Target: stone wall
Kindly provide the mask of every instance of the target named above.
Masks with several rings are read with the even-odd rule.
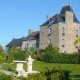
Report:
[[[23,50],[28,49],[34,47],[32,48],[36,48],[36,40],[29,40],[31,41],[27,40],[29,41],[23,41],[21,49]]]
[[[52,24],[51,26],[42,26],[40,29],[40,49],[44,49],[48,46],[49,42],[49,38],[50,40],[53,45],[53,46],[58,47],[59,47],[59,48],[61,52],[65,52],[70,53],[77,52],[77,50],[75,46],[74,45],[75,39],[77,38],[76,33],[77,30],[78,32],[78,36],[80,36],[80,24],[79,23],[73,22],[73,13],[69,11],[66,11],[65,14],[65,22],[60,22],[56,24]],[[51,27],[51,32],[49,35],[49,30]],[[64,29],[64,34],[63,31],[63,27]]]

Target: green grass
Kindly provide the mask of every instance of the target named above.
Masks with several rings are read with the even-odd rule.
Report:
[[[34,60],[33,63],[33,70],[41,72],[45,71],[45,68],[54,69],[52,68],[64,70],[68,70],[72,71],[72,75],[78,75],[76,76],[80,75],[80,64],[66,64],[52,63],[48,63],[40,61]],[[2,65],[2,69],[7,70],[9,70],[11,67],[11,69],[14,73],[16,69],[16,64],[12,63],[11,64],[9,63],[3,63]],[[72,79],[71,80],[80,80],[80,78],[80,77],[74,78],[76,77],[72,77]],[[24,66],[25,71],[27,71],[27,67],[25,63]],[[78,79],[78,78],[79,78],[79,79]]]
[[[16,64],[12,63],[2,63],[2,68],[3,70],[7,70],[7,71],[11,69],[11,71],[13,71],[14,72],[16,68]]]
[[[40,61],[34,60],[33,63],[33,70],[40,71],[40,72],[45,70],[45,68],[53,69],[54,68],[64,70],[68,70],[72,71],[72,74],[79,74],[80,76],[80,64],[66,64],[52,63],[48,63]],[[2,64],[2,68],[6,70],[9,70],[7,69],[11,68],[11,70],[15,71],[16,67],[16,66],[13,62],[12,64],[6,63],[7,64]],[[24,66],[25,70],[27,67],[25,64]]]
[[[57,69],[65,70],[69,70],[73,73],[71,74],[80,74],[80,64],[65,64],[53,63],[48,63],[40,61],[36,61],[36,59],[33,63],[33,70],[42,71],[44,71],[46,67],[50,69],[56,68]]]

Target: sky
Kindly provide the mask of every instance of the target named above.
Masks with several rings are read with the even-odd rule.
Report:
[[[28,34],[28,30],[31,29],[36,31],[40,30],[40,25],[46,21],[47,19],[47,15],[53,16],[58,13],[60,13],[61,10],[63,6],[70,4],[73,9],[74,12],[79,21],[80,21],[80,0],[0,0],[0,45],[4,46],[3,47],[7,45],[13,38],[17,38],[26,37]]]

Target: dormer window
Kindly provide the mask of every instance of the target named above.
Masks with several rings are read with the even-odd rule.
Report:
[[[49,26],[54,22],[54,18],[50,18],[49,21]]]

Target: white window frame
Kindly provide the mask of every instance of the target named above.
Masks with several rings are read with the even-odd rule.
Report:
[[[48,33],[50,36],[51,32],[51,28],[49,28]]]

